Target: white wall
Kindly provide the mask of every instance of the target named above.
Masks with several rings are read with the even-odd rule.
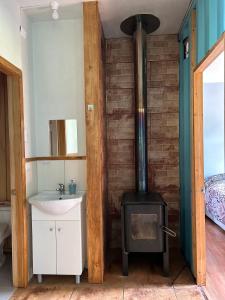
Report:
[[[205,177],[218,174],[225,172],[224,166],[225,162],[224,137],[224,73],[224,53],[221,54],[206,70],[203,75],[203,93],[204,99],[203,103],[204,109],[204,119],[203,117],[204,123],[204,173]]]
[[[85,155],[86,151],[85,116],[84,108],[83,41],[83,22],[82,5],[80,4],[73,8],[75,15],[74,19],[61,19],[57,21],[48,20],[42,21],[32,15],[27,16],[26,11],[21,11],[21,24],[26,32],[26,38],[22,38],[22,61],[24,84],[24,108],[25,130],[25,151],[26,157],[45,156],[49,156],[49,144],[48,121],[51,119],[66,119],[75,118],[78,122],[78,154]],[[27,196],[30,196],[38,191],[38,184],[37,167],[33,167],[33,164],[27,164]]]
[[[84,94],[83,36],[83,22],[82,17],[71,20],[66,20],[34,22],[32,26],[33,60],[33,93],[35,105],[35,116],[36,156],[47,156],[50,154],[49,136],[49,120],[62,119],[76,119],[78,127],[78,155],[85,155],[86,151],[85,117]]]
[[[26,194],[27,198],[37,193],[38,190],[37,185],[38,184],[37,177],[37,163],[35,160],[34,162],[30,162],[26,163]],[[32,233],[31,212],[31,208],[30,205],[28,211],[27,209],[28,233],[28,262],[29,274],[29,278],[31,279],[33,275],[32,266],[33,265],[32,258]]]
[[[204,171],[205,177],[222,173],[224,173],[224,110],[224,83],[204,83]]]
[[[21,12],[21,24],[26,33],[26,38],[21,37],[21,52],[22,58],[23,80],[23,84],[24,106],[24,127],[25,133],[24,131],[25,145],[25,156],[30,157],[35,156],[36,152],[36,141],[34,131],[35,133],[35,110],[33,96],[33,62],[31,52],[32,54],[32,32],[31,21],[22,10]]]
[[[16,0],[0,0],[0,55],[9,61],[13,64],[20,68],[21,66],[21,53],[20,34],[19,30],[20,24],[20,10],[17,4]]]
[[[86,151],[85,115],[84,96],[83,27],[83,22],[82,5],[80,4],[74,8],[75,15],[74,19],[61,19],[57,21],[49,20],[42,21],[38,20],[31,15],[27,16],[26,11],[21,11],[21,24],[26,32],[26,38],[22,38],[22,61],[24,84],[24,108],[25,130],[25,149],[26,157],[43,156],[49,156],[49,143],[48,122],[52,119],[66,119],[75,118],[78,122],[78,154],[85,155]],[[57,169],[57,161],[49,162],[29,163],[26,165],[27,187],[27,197],[32,195],[43,189],[55,189],[61,180],[67,187],[70,179],[75,178],[77,181],[79,189],[86,189],[86,162],[61,162],[64,171]],[[44,168],[46,172],[41,172]],[[44,173],[48,174],[47,178]]]
[[[38,178],[37,176],[38,184],[38,192],[49,190],[55,190],[58,186],[59,183],[63,183],[65,185],[65,189],[68,190],[68,186],[71,180],[71,179],[75,179],[77,186],[77,190],[82,191],[86,191],[86,181],[87,183],[86,174],[86,160],[67,160],[65,161],[61,160],[56,161],[37,161],[37,170]]]

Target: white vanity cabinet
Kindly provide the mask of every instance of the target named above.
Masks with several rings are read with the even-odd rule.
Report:
[[[56,274],[56,247],[55,222],[53,221],[32,221],[33,253],[33,274]]]
[[[80,283],[80,276],[82,273],[84,268],[86,256],[86,252],[85,215],[85,201],[83,198],[82,202],[75,206],[63,215],[54,215],[45,213],[36,207],[32,205],[32,230],[33,252],[33,273],[38,275],[39,282],[41,282],[43,274],[74,275],[76,276],[76,282]]]
[[[57,221],[56,224],[56,229],[57,251],[57,274],[81,274],[83,270],[82,269],[82,242],[81,235],[82,237],[81,224],[79,221]]]

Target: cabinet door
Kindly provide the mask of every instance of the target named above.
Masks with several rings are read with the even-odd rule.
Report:
[[[56,274],[56,243],[55,222],[53,221],[32,221],[33,244],[33,274]]]
[[[81,236],[81,225],[80,221],[56,221],[56,225],[57,247],[57,274],[66,275],[81,275],[82,271],[82,267]]]

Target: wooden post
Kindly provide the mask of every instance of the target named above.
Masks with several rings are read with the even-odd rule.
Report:
[[[83,5],[84,29],[84,58],[85,80],[85,94],[86,116],[87,161],[87,244],[88,266],[88,279],[90,283],[102,283],[104,276],[104,220],[105,184],[105,144],[104,137],[105,133],[104,116],[104,108],[105,104],[104,93],[104,89],[102,49],[102,31],[97,2],[85,2]]]
[[[10,157],[11,191],[11,197],[12,243],[13,283],[15,287],[26,287],[28,283],[28,244],[27,221],[28,216],[27,214],[26,191],[25,164],[24,137],[23,110],[22,80],[22,76],[19,77],[15,76],[8,76],[8,100],[9,122],[9,139]]]

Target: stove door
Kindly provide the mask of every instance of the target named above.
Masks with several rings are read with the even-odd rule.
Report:
[[[164,207],[161,205],[127,205],[126,208],[125,218],[126,230],[126,244],[128,252],[164,252],[164,233],[161,228],[164,224]]]

